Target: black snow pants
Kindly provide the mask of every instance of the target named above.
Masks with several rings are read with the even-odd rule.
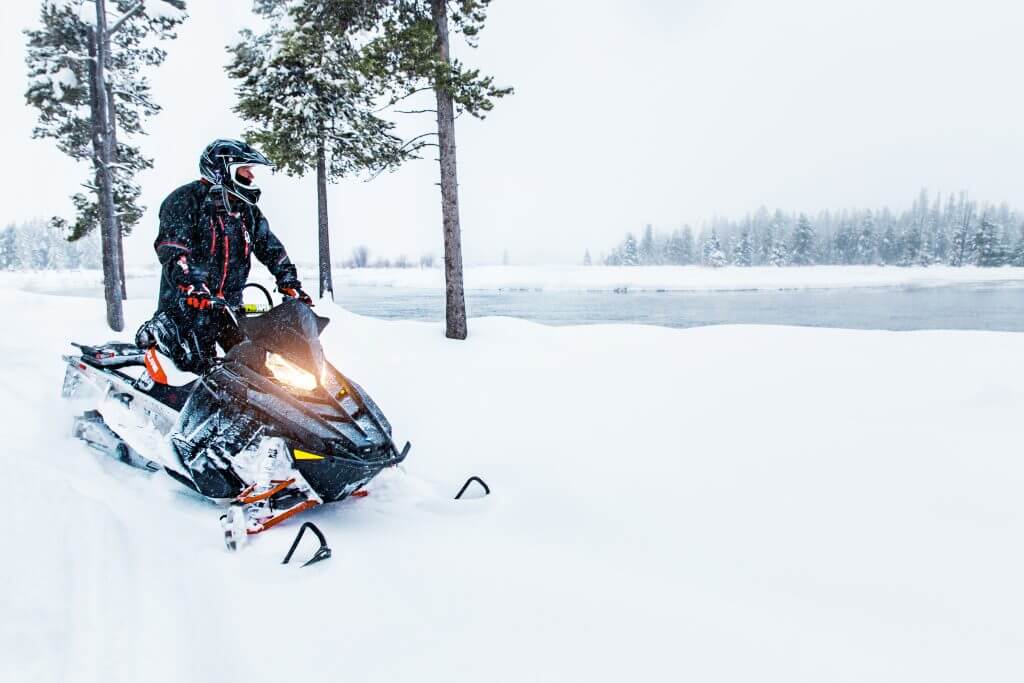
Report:
[[[217,357],[217,344],[225,352],[241,341],[242,337],[228,313],[221,309],[196,310],[189,307],[181,307],[172,316],[182,338],[186,340],[191,352],[191,357],[173,358],[180,369],[195,372],[205,371],[213,359]],[[182,361],[187,367],[182,368]]]
[[[242,336],[227,312],[221,309],[198,310],[182,305],[160,311],[140,328],[136,338],[138,345],[145,347],[154,345],[171,358],[179,370],[201,374],[206,371],[217,356],[217,345],[225,352],[243,340]]]

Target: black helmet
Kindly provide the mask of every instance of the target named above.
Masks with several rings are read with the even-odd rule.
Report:
[[[239,176],[238,171],[241,167],[256,165],[273,166],[269,159],[253,147],[242,141],[230,139],[218,139],[208,145],[201,156],[199,165],[202,177],[213,185],[249,204],[258,202],[261,192],[253,180]]]

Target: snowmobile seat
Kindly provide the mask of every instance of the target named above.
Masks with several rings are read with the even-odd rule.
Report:
[[[144,351],[133,344],[117,342],[110,342],[97,346],[85,345],[72,342],[72,345],[82,350],[82,361],[96,367],[107,369],[113,369],[144,364]]]

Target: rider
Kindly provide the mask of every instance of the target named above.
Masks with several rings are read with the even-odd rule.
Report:
[[[162,269],[158,309],[154,317],[138,330],[136,342],[142,349],[155,346],[168,355],[181,370],[201,373],[215,356],[217,342],[225,351],[238,342],[237,330],[219,304],[222,300],[231,305],[239,305],[250,268],[250,254],[254,254],[275,276],[278,292],[313,306],[312,298],[303,291],[294,266],[257,205],[261,192],[256,183],[253,167],[273,165],[264,155],[246,143],[237,140],[219,139],[209,144],[200,157],[201,178],[175,189],[161,204],[159,232],[154,244]]]

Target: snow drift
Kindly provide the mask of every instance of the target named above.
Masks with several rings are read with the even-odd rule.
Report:
[[[0,392],[8,443],[0,457],[6,480],[5,560],[0,591],[0,681],[346,680],[490,680],[909,681],[1021,680],[1024,643],[1017,618],[1023,607],[1024,467],[1016,446],[1023,399],[1021,335],[1006,333],[896,333],[765,327],[719,327],[678,330],[639,326],[547,327],[511,319],[474,319],[467,343],[446,341],[440,325],[364,319],[324,303],[317,310],[334,319],[323,340],[332,362],[371,391],[394,425],[396,437],[414,442],[404,471],[391,470],[375,480],[367,497],[310,512],[334,548],[334,559],[306,569],[279,564],[299,524],[288,522],[234,556],[223,550],[216,510],[162,476],[147,476],[89,451],[68,437],[70,417],[58,396],[67,341],[105,341],[101,301],[33,294],[0,289],[6,319]],[[481,474],[494,489],[490,497],[450,500],[468,474]],[[131,326],[148,316],[152,302],[131,300],[126,311]]]

